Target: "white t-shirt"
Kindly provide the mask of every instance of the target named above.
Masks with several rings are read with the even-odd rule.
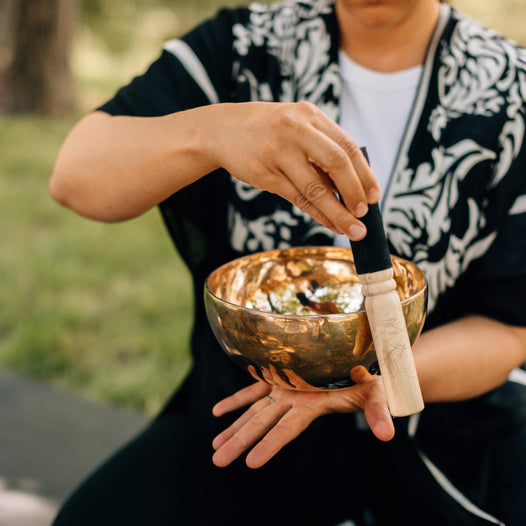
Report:
[[[422,65],[398,72],[386,73],[371,70],[356,63],[344,53],[340,51],[340,67],[342,79],[342,90],[340,102],[341,112],[341,126],[359,145],[367,148],[372,169],[378,180],[381,190],[385,191],[393,166],[411,109],[422,71]]]
[[[347,134],[356,141],[359,146],[366,147],[372,169],[378,181],[383,196],[387,186],[411,110],[423,67],[419,66],[397,72],[387,73],[371,70],[356,63],[345,52],[341,52],[339,58],[342,81],[342,90],[340,100],[341,115],[340,124]],[[335,241],[337,245],[349,247],[347,238]]]

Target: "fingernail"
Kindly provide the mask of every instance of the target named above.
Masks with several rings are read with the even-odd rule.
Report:
[[[357,217],[362,217],[366,215],[368,211],[368,207],[366,203],[359,203],[355,208],[355,213]]]
[[[353,240],[358,240],[364,237],[366,233],[366,228],[360,225],[352,225],[349,230],[349,237]]]
[[[379,201],[381,196],[381,195],[380,191],[374,188],[370,190],[369,189],[368,195],[367,193],[369,203],[375,203]]]

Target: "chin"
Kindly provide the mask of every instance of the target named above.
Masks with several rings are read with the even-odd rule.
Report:
[[[407,17],[418,0],[337,0],[341,8],[351,16],[363,26],[372,29],[386,29],[395,26]]]

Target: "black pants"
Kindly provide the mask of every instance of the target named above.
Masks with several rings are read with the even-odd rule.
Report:
[[[166,526],[170,525],[223,526],[334,526],[350,517],[359,525],[389,526],[393,524],[437,526],[477,526],[492,523],[467,510],[444,491],[423,465],[403,430],[403,421],[398,421],[396,438],[388,444],[381,443],[367,432],[357,432],[352,415],[331,415],[320,419],[267,465],[257,470],[248,469],[241,458],[228,468],[215,468],[211,462],[211,441],[216,432],[229,424],[225,420],[214,428],[200,425],[180,411],[165,411],[136,438],[106,462],[73,493],[57,516],[53,526]],[[487,495],[482,496],[484,508],[508,526],[523,526],[526,522],[526,433],[521,431],[495,442],[487,450],[488,480]]]
[[[213,432],[195,426],[183,415],[165,413],[129,444],[107,461],[74,492],[64,505],[53,526],[95,526],[241,525],[288,525],[333,526],[346,519],[353,507],[360,508],[365,501],[367,481],[363,477],[367,456],[357,443],[352,415],[335,415],[314,423],[310,430],[287,447],[269,464],[257,470],[249,470],[241,458],[228,468],[216,468],[211,461]],[[327,447],[332,436],[332,447]]]

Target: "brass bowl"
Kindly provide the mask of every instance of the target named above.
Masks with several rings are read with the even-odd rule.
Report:
[[[256,378],[262,379],[270,384],[294,389],[311,390],[344,388],[351,385],[350,372],[354,366],[363,365],[374,375],[379,372],[370,330],[351,249],[332,247],[300,247],[256,253],[234,260],[213,271],[206,281],[204,295],[207,314],[213,333],[227,354]],[[410,341],[412,346],[422,330],[427,310],[427,288],[425,278],[421,271],[409,261],[392,256],[394,276],[401,301]]]

